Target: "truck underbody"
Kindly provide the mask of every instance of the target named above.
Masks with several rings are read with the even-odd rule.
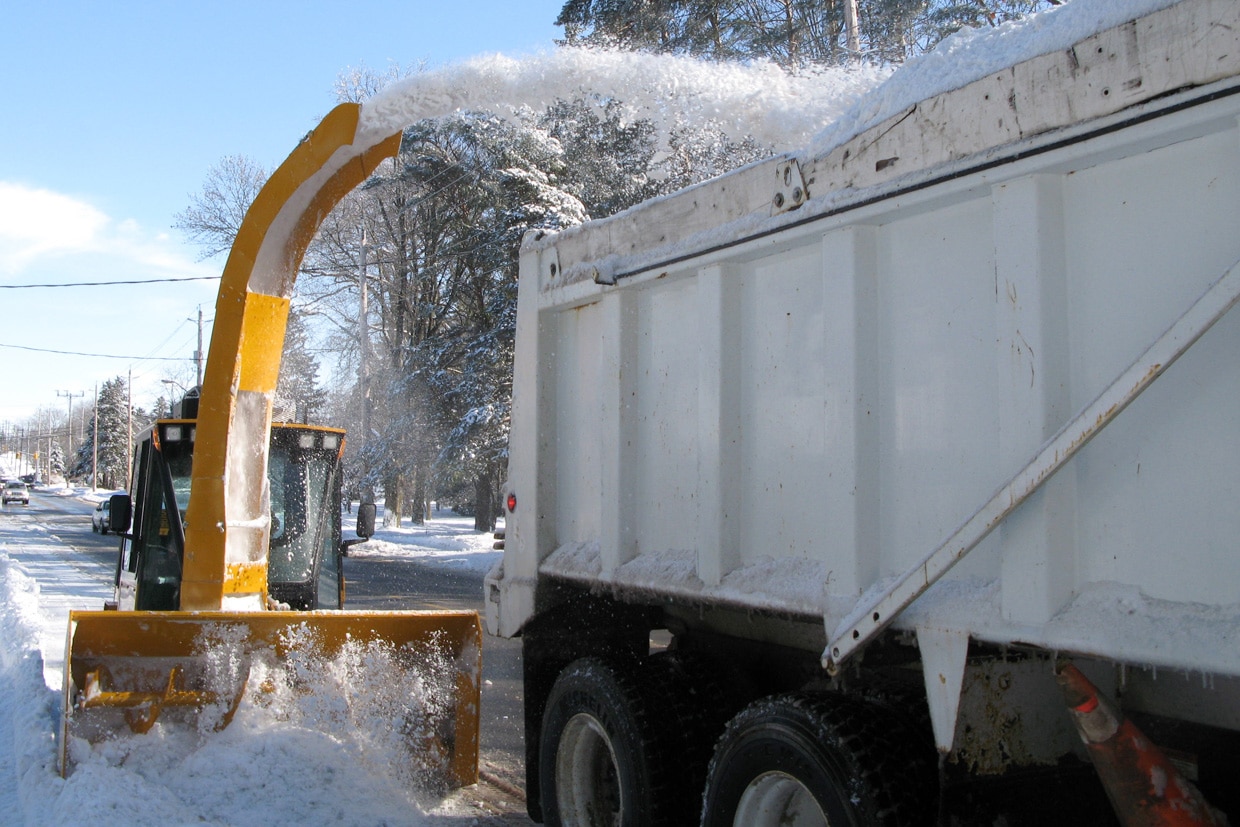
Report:
[[[730,720],[761,699],[793,697],[853,707],[860,701],[892,719],[866,729],[882,750],[902,756],[898,766],[875,768],[873,776],[891,775],[903,788],[897,811],[885,812],[878,824],[1106,825],[1120,823],[1065,711],[1064,697],[1053,676],[1057,654],[1035,646],[971,643],[962,687],[960,721],[952,751],[940,759],[934,747],[921,662],[914,632],[890,631],[868,647],[863,658],[834,679],[823,673],[819,658],[826,637],[819,619],[601,594],[568,582],[545,582],[553,608],[539,613],[523,632],[527,798],[531,818],[542,823],[569,823],[545,813],[542,797],[556,789],[543,775],[555,769],[548,761],[544,715],[558,677],[583,664],[609,672],[636,697],[626,703],[647,713],[634,727],[649,752],[647,773],[667,776],[642,782],[668,788],[686,808],[651,816],[644,823],[696,823],[701,798],[685,791],[704,789],[709,761]],[[1074,658],[1072,662],[1124,702],[1124,712],[1156,743],[1214,807],[1228,814],[1240,809],[1240,792],[1233,783],[1240,772],[1240,731],[1192,721],[1193,703],[1240,708],[1240,681],[1127,669],[1105,659]],[[865,760],[882,762],[867,749]]]

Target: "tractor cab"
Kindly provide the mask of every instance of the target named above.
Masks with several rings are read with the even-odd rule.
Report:
[[[343,607],[344,585],[341,560],[350,545],[366,540],[373,532],[373,514],[362,509],[358,521],[359,539],[342,540],[341,511],[341,459],[346,434],[340,429],[276,422],[271,429],[268,462],[269,501],[269,547],[267,589],[270,600],[296,610]],[[122,610],[179,610],[195,431],[194,419],[157,420],[140,438],[135,455],[132,492],[112,496],[111,509],[113,528],[122,535],[116,574],[115,606]]]

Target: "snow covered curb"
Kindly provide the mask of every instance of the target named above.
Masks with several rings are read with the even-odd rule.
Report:
[[[58,696],[44,684],[43,659],[38,643],[40,623],[39,586],[0,548],[0,596],[5,608],[0,613],[0,805],[8,818],[16,815],[23,823],[52,823],[51,817],[34,817],[41,803],[45,805],[61,782],[56,773],[53,734],[56,730]]]

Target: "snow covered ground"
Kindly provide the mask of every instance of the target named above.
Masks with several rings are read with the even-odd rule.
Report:
[[[84,822],[105,825],[254,825],[278,823],[373,825],[431,825],[459,820],[466,813],[455,799],[440,800],[412,791],[407,762],[384,740],[319,726],[324,720],[311,709],[277,716],[243,703],[230,727],[216,734],[157,732],[120,738],[109,746],[81,752],[71,777],[62,780],[57,772],[55,735],[59,720],[65,632],[69,609],[98,609],[111,592],[96,567],[77,568],[60,540],[46,525],[0,518],[0,823],[32,826]],[[375,540],[351,552],[358,556],[415,558],[438,565],[484,571],[500,554],[491,549],[493,536],[472,531],[472,520],[439,511],[427,526],[380,530]],[[97,501],[106,494],[60,489],[59,495]],[[378,687],[358,687],[359,695]]]

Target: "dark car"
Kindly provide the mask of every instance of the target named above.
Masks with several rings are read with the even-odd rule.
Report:
[[[92,531],[99,533],[106,534],[111,530],[110,513],[110,500],[104,500],[97,504],[92,519]]]

